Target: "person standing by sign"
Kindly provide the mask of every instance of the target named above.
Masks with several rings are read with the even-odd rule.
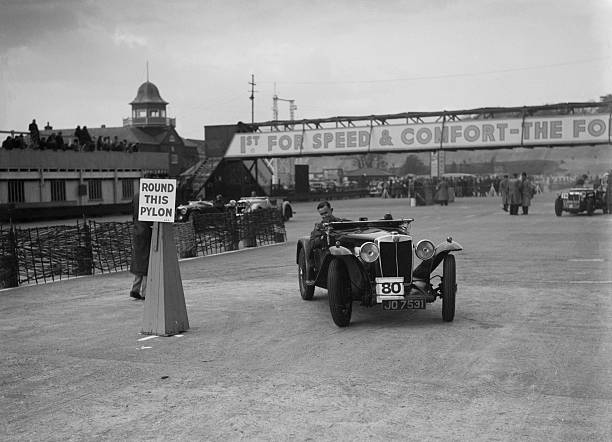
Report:
[[[148,221],[139,221],[139,204],[140,192],[137,192],[134,196],[132,204],[133,206],[133,222],[132,257],[130,271],[134,276],[130,297],[144,300],[146,295],[146,282],[148,271],[148,267],[150,248],[152,233],[152,222]]]

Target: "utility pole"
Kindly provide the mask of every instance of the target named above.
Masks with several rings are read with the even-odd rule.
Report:
[[[254,87],[256,84],[254,81],[254,74],[252,74],[251,77],[251,82],[249,83],[251,86],[251,94],[249,98],[251,101],[251,122],[253,125],[254,121],[254,98],[255,100],[254,94],[255,92]]]

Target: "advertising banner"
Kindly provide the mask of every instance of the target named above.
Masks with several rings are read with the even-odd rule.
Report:
[[[240,133],[235,134],[226,153],[225,158],[272,157],[312,155],[366,153],[370,152],[379,153],[434,150],[439,149],[459,150],[464,149],[484,149],[496,147],[528,147],[554,145],[604,144],[610,142],[610,117],[606,114],[549,117],[535,117],[511,119],[481,119],[427,123],[417,123],[324,129],[316,129],[270,132]]]

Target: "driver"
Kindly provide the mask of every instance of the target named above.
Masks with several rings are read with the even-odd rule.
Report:
[[[321,222],[315,223],[314,229],[311,233],[310,238],[313,243],[313,248],[316,248],[322,245],[321,239],[325,232],[324,223],[334,222],[339,221],[343,221],[343,219],[335,217],[333,214],[333,209],[328,201],[321,201],[317,206],[317,210],[321,217]]]

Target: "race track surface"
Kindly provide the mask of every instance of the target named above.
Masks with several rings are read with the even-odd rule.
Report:
[[[310,232],[317,217],[314,203],[294,204],[298,214],[287,223],[288,239],[286,244],[182,261],[180,267],[191,329],[180,336],[147,338],[140,334],[144,303],[128,298],[131,276],[126,272],[0,291],[0,375],[1,379],[0,432],[4,440],[407,440],[612,440],[612,215],[554,216],[553,194],[537,195],[529,215],[512,217],[501,210],[498,198],[461,198],[447,206],[408,207],[408,200],[365,199],[333,201],[336,216],[381,218],[385,213],[416,218],[411,231],[416,241],[425,237],[438,243],[450,235],[465,248],[456,255],[458,287],[456,320],[443,323],[439,299],[424,311],[390,312],[354,305],[352,324],[344,330],[334,326],[330,316],[326,291],[318,288],[313,301],[301,301],[297,283],[295,240]]]

